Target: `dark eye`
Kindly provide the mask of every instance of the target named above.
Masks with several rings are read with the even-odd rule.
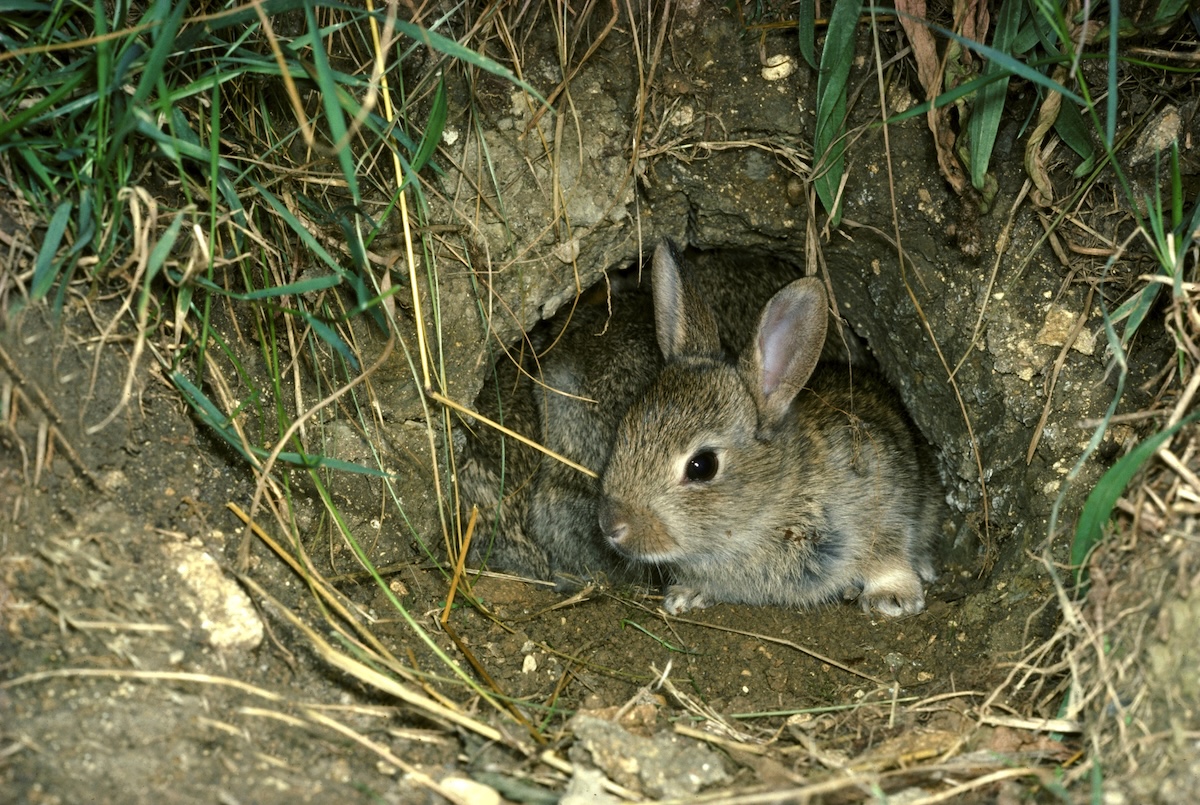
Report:
[[[688,459],[685,470],[686,479],[691,482],[704,482],[712,480],[719,468],[719,461],[716,453],[711,450],[704,450],[697,453]]]

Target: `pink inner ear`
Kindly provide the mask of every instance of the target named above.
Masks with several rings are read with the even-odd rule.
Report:
[[[779,292],[768,303],[760,319],[756,343],[756,360],[762,398],[761,402],[772,415],[777,415],[790,406],[792,400],[808,380],[818,361],[826,330],[825,294],[816,280],[797,280]]]
[[[801,348],[795,343],[799,324],[804,315],[795,305],[771,304],[759,333],[759,346],[762,363],[762,391],[765,396],[769,396],[776,390],[788,371],[797,349]]]
[[[653,276],[653,294],[655,310],[656,336],[662,354],[668,360],[681,351],[687,326],[683,317],[683,291],[678,267],[668,244],[665,240],[657,246],[654,254],[652,268]]]
[[[777,320],[771,322],[769,326],[760,333],[759,344],[762,357],[762,391],[765,396],[769,396],[776,390],[787,367],[787,354],[790,340],[788,336],[789,328],[777,326]]]

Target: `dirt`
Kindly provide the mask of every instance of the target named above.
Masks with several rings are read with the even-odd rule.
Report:
[[[501,726],[514,742],[489,742],[405,705],[325,661],[314,643],[238,577],[245,531],[227,503],[248,509],[257,491],[243,459],[193,415],[158,362],[143,357],[126,397],[131,328],[101,344],[91,322],[114,313],[75,290],[58,321],[37,309],[10,317],[3,330],[6,429],[0,435],[0,489],[4,522],[0,553],[0,799],[31,802],[132,801],[431,801],[437,791],[484,803],[482,782],[522,801],[513,780],[545,792],[601,797],[593,765],[618,784],[651,798],[692,796],[700,787],[679,770],[720,764],[707,784],[737,793],[792,788],[855,759],[937,756],[965,734],[971,746],[1028,762],[1066,759],[1087,741],[976,723],[970,707],[997,690],[990,705],[1031,720],[1059,715],[1061,674],[1024,687],[1003,684],[1020,658],[1059,629],[1059,602],[1047,560],[1065,559],[1068,534],[1048,532],[1047,517],[1064,486],[1067,525],[1096,476],[1140,433],[1137,425],[1113,427],[1099,453],[1068,486],[1067,477],[1091,432],[1077,423],[1100,416],[1114,393],[1101,322],[1102,295],[1089,292],[1103,259],[1061,263],[1043,237],[1041,215],[1026,205],[1004,218],[1023,181],[1018,165],[999,162],[1000,202],[991,216],[969,215],[940,179],[922,120],[890,128],[891,188],[881,131],[867,131],[851,150],[845,226],[824,243],[824,270],[848,326],[866,342],[936,451],[952,514],[944,522],[943,571],[920,616],[889,621],[844,604],[803,612],[723,605],[679,619],[655,609],[657,590],[591,588],[571,599],[537,583],[483,576],[471,588],[487,612],[459,605],[449,619],[460,645],[437,623],[448,594],[446,576],[430,559],[442,543],[419,387],[399,353],[372,379],[381,421],[362,425],[342,409],[326,413],[317,452],[368,465],[376,454],[398,475],[393,486],[369,475],[326,474],[332,499],[410,617],[462,666],[468,650],[486,669],[491,690],[520,702],[533,731],[463,687],[369,577],[325,517],[311,475],[283,469],[306,553],[386,647],[476,718]],[[464,135],[447,149],[449,188],[489,155],[509,218],[473,221],[476,251],[491,256],[482,301],[498,312],[485,339],[466,270],[443,271],[439,297],[447,397],[469,402],[481,386],[494,346],[553,314],[577,293],[666,235],[699,248],[751,249],[805,264],[807,215],[793,185],[811,133],[812,74],[804,67],[778,82],[762,78],[761,52],[797,55],[790,31],[740,38],[735,20],[704,4],[676,15],[647,116],[638,177],[630,176],[626,149],[638,101],[627,32],[617,29],[572,83],[573,115],[542,117],[539,137],[522,134],[534,112],[510,87],[477,96],[488,149],[468,133],[464,84],[451,84],[451,128]],[[329,632],[306,581],[253,538],[247,577],[320,632]],[[1135,352],[1127,407],[1145,402],[1134,388],[1158,371],[1171,346],[1152,336]],[[573,777],[513,748],[543,739],[577,766]],[[677,736],[704,710],[727,730],[728,743]],[[937,792],[933,780],[884,775],[895,763],[879,760],[880,790]],[[524,73],[547,86],[562,77],[547,45]],[[456,224],[477,215],[448,193],[433,216]],[[228,319],[220,323],[259,379],[267,373]],[[616,717],[628,733],[568,719],[577,711]],[[1178,665],[1160,646],[1154,666],[1164,675],[1192,674]],[[333,718],[377,744],[367,748],[319,717]],[[906,263],[889,239],[894,202]],[[1082,315],[1082,337],[1064,351],[1065,335]],[[887,91],[893,108],[909,92],[899,80]],[[637,753],[643,769],[622,768],[621,751]],[[963,254],[965,239],[984,244],[979,255]],[[1175,622],[1195,618],[1183,602]],[[570,143],[547,155],[542,142]],[[994,263],[1002,232],[1010,244]],[[1194,682],[1179,696],[1196,702]],[[559,181],[560,208],[547,181]],[[1030,792],[1007,782],[1008,796]]]

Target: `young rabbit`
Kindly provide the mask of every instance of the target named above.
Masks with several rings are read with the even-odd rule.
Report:
[[[887,387],[867,370],[818,365],[827,328],[827,299],[816,278],[794,280],[772,297],[762,310],[755,333],[736,361],[727,358],[718,336],[715,313],[669,249],[660,247],[654,256],[653,277],[657,340],[666,362],[653,383],[629,407],[620,422],[603,477],[598,522],[611,547],[633,560],[666,568],[674,579],[666,591],[664,608],[673,614],[723,601],[808,607],[847,596],[892,617],[920,612],[926,606],[922,582],[936,578],[931,556],[942,492],[926,448]]]
[[[622,413],[656,377],[664,364],[654,333],[655,306],[644,286],[612,293],[611,304],[581,304],[548,323],[531,334],[518,365],[509,355],[497,361],[495,380],[489,379],[476,402],[477,410],[597,473],[604,468]],[[600,482],[478,424],[468,431],[457,474],[464,512],[477,503],[482,512],[469,557],[474,563],[574,586],[574,579],[604,576],[613,581],[646,581],[652,566],[632,561],[611,546],[601,532],[597,516]],[[699,258],[688,279],[705,298],[723,300],[717,307],[717,325],[729,355],[736,355],[749,338],[759,310],[776,291],[798,275],[794,268],[774,260],[740,257],[735,264],[718,252]],[[663,243],[656,253],[673,263],[675,259],[671,245]]]

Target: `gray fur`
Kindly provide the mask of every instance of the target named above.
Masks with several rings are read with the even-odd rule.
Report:
[[[526,344],[520,372],[507,356],[497,363],[497,380],[478,398],[479,410],[593,470],[604,472],[602,484],[480,426],[468,436],[458,471],[463,508],[479,503],[483,517],[469,557],[488,566],[560,582],[602,576],[618,581],[646,580],[654,567],[675,577],[664,605],[674,612],[723,600],[807,606],[851,594],[891,615],[921,610],[924,600],[920,581],[934,578],[929,546],[936,526],[938,486],[928,455],[884,385],[863,368],[848,381],[846,352],[824,345],[826,297],[818,280],[795,280],[795,269],[773,261],[712,255],[681,271],[679,255],[663,243],[652,261],[655,297],[642,287],[614,294],[609,305],[577,306],[568,326],[561,314]],[[712,484],[681,486],[682,461],[702,446],[719,446],[726,461]]]
[[[478,410],[596,472],[604,469],[612,439],[625,408],[654,380],[664,363],[655,334],[653,300],[647,284],[617,291],[608,299],[559,314],[524,344],[524,355],[499,358],[495,381],[488,381],[476,404]],[[478,503],[482,513],[469,558],[488,567],[561,582],[603,575],[618,581],[645,580],[648,569],[613,550],[600,532],[597,517],[599,483],[479,424],[469,430],[457,471],[463,511]],[[723,352],[736,356],[751,335],[757,313],[774,292],[796,276],[795,268],[774,260],[744,257],[735,263],[719,252],[697,259],[687,285],[675,283],[700,316],[716,317]],[[670,243],[660,245],[651,264],[674,268],[678,260]],[[706,300],[725,299],[712,307]]]
[[[706,351],[708,321],[698,318],[699,336],[691,335],[686,304],[671,343],[700,346],[669,351],[664,369],[622,417],[602,481],[601,528],[614,548],[639,562],[667,567],[674,579],[663,606],[673,613],[722,601],[807,607],[850,596],[891,616],[920,612],[925,606],[922,582],[936,578],[931,556],[941,505],[941,491],[928,451],[886,385],[867,370],[817,364],[825,334],[826,299],[822,286],[813,279],[793,281],[772,298],[760,316],[757,329],[736,363]],[[717,456],[718,468],[710,479],[688,480],[688,459],[708,453]],[[659,310],[659,325],[672,314]]]

